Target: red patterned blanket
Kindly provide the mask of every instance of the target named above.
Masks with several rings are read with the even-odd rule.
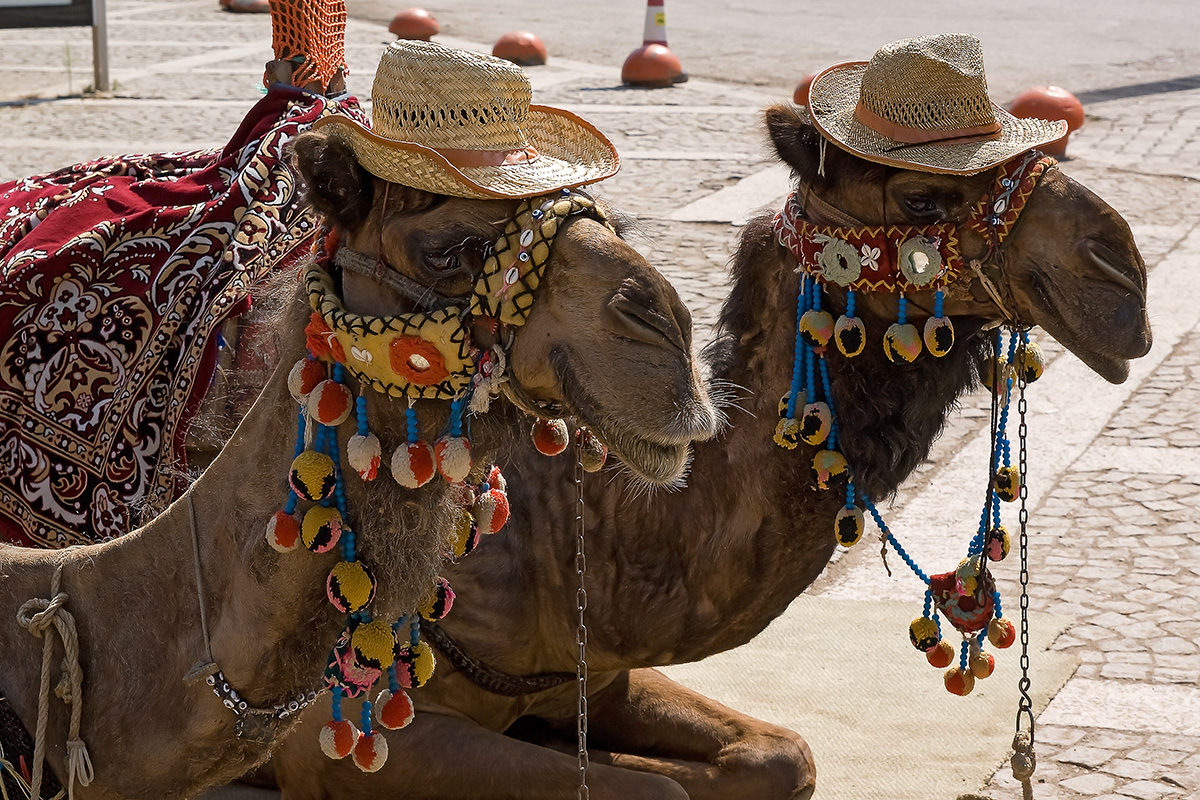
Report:
[[[128,531],[139,504],[168,501],[178,493],[185,430],[213,376],[220,323],[248,308],[253,290],[274,268],[303,254],[316,231],[317,220],[296,202],[297,182],[282,153],[284,144],[326,113],[344,113],[363,118],[355,98],[334,101],[277,86],[254,107],[223,150],[111,157],[0,185],[0,541],[45,548],[100,541]]]

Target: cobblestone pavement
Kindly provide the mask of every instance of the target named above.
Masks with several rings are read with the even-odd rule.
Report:
[[[1073,136],[1065,169],[1115,206],[1130,222],[1159,292],[1151,310],[1159,342],[1125,387],[1105,387],[1048,340],[1048,381],[1060,391],[1035,395],[1032,408],[1045,414],[1032,453],[1046,465],[1033,491],[1032,607],[1075,619],[1053,647],[1078,655],[1080,668],[1038,720],[1038,798],[1200,798],[1200,390],[1200,334],[1193,311],[1200,246],[1200,90],[1155,91],[1154,86],[1092,94],[1086,126]],[[264,17],[221,14],[214,0],[109,0],[114,98],[84,100],[72,95],[90,80],[90,42],[86,30],[0,31],[0,67],[10,78],[0,90],[0,181],[108,153],[161,151],[221,145],[253,102],[269,46],[269,21]],[[726,263],[736,243],[739,221],[755,208],[776,206],[787,190],[785,173],[769,157],[759,122],[764,105],[788,99],[754,87],[698,80],[660,92],[621,88],[617,68],[558,60],[530,71],[536,102],[563,105],[584,115],[612,136],[623,156],[623,171],[602,186],[602,194],[632,218],[631,242],[670,277],[693,312],[698,346],[709,340],[727,285]],[[919,513],[935,486],[954,485],[956,455],[977,443],[988,417],[984,397],[972,397],[950,422],[930,461],[900,491],[890,514]],[[352,20],[347,31],[351,90],[368,98],[372,72],[387,35],[380,25]],[[877,557],[863,550],[840,556],[811,591],[838,594],[863,569],[878,577]],[[1020,797],[1020,790],[1004,767],[982,791],[996,800]]]

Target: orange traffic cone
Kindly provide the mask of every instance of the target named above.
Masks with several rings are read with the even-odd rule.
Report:
[[[677,57],[667,48],[665,20],[664,0],[647,0],[647,11],[643,46],[631,53],[622,66],[622,81],[626,84],[650,88],[659,88],[687,81],[687,75]]]

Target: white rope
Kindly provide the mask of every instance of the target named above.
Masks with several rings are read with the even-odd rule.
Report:
[[[86,745],[79,737],[83,695],[82,688],[83,675],[79,662],[78,641],[74,619],[65,606],[69,596],[60,590],[63,565],[61,561],[56,567],[52,579],[49,599],[32,599],[23,604],[17,613],[17,621],[32,634],[44,640],[32,770],[31,800],[39,800],[43,773],[46,731],[49,711],[49,685],[53,638],[46,632],[56,630],[63,644],[64,654],[61,667],[62,675],[54,693],[71,708],[67,745],[68,799],[73,800],[74,785],[77,779],[81,786],[88,786],[95,776]]]
[[[982,269],[982,262],[977,259],[971,259],[970,265],[976,275],[981,282],[985,290],[1006,320],[1013,321],[1016,319],[1007,309],[1001,299],[999,292],[993,283],[985,274]]]

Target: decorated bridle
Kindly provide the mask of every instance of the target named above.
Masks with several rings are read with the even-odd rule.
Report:
[[[317,554],[340,548],[341,557],[325,581],[329,602],[348,619],[328,658],[323,685],[333,693],[332,719],[319,731],[322,750],[333,759],[352,755],[354,763],[367,773],[380,769],[387,757],[387,741],[374,733],[373,722],[389,730],[406,726],[413,717],[413,704],[405,691],[428,682],[435,665],[433,651],[420,636],[420,621],[437,621],[450,610],[455,592],[440,578],[420,607],[394,621],[373,618],[370,608],[378,583],[370,568],[358,558],[336,428],[354,416],[356,429],[346,445],[346,462],[365,482],[377,479],[383,460],[383,443],[368,427],[366,386],[378,393],[408,400],[406,440],[395,444],[388,466],[395,481],[407,490],[422,487],[439,474],[454,487],[460,505],[452,547],[454,557],[464,556],[476,547],[482,534],[499,532],[509,516],[506,483],[497,466],[475,471],[464,421],[465,410],[486,411],[488,398],[500,391],[513,331],[526,323],[556,235],[570,216],[585,215],[611,228],[602,210],[587,196],[564,189],[558,193],[522,201],[489,253],[470,297],[458,302],[444,298],[436,306],[389,317],[368,317],[347,311],[337,293],[331,268],[358,269],[372,258],[342,249],[332,232],[316,245],[313,258],[302,275],[313,312],[305,331],[308,354],[292,368],[287,384],[299,407],[295,456],[288,473],[290,490],[286,503],[266,524],[266,538],[271,547],[283,553],[301,546]],[[209,675],[208,685],[239,716],[238,734],[256,727],[243,723],[255,714],[282,719],[315,699],[315,692],[271,709],[250,709],[218,672]],[[415,404],[418,400],[450,401],[449,416],[433,446],[421,438]],[[563,420],[538,420],[533,437],[540,451],[553,455],[565,449],[569,441]],[[388,685],[373,701],[364,700],[359,727],[342,716],[341,700],[365,696],[386,672]],[[495,334],[498,343],[485,350],[472,339],[478,325]],[[359,384],[357,398],[346,384],[351,375]]]
[[[999,272],[1002,246],[1046,171],[1057,162],[1033,150],[1000,166],[992,185],[961,224],[943,223],[925,226],[865,226],[835,209],[821,215],[847,224],[840,226],[819,225],[804,218],[806,198],[794,192],[773,221],[779,242],[796,257],[800,278],[793,373],[790,391],[781,400],[774,442],[789,450],[801,443],[819,448],[812,461],[812,480],[822,490],[832,489],[835,479],[845,479],[845,502],[833,521],[836,543],[849,548],[863,538],[866,511],[878,526],[884,557],[890,544],[926,586],[924,612],[910,625],[910,640],[935,668],[953,664],[956,648],[941,638],[941,615],[963,636],[958,665],[945,673],[945,685],[952,693],[964,695],[972,690],[975,679],[990,676],[995,659],[981,649],[985,639],[1001,649],[1012,645],[1016,638],[1015,625],[1002,615],[1000,596],[986,562],[1004,559],[1011,547],[1010,535],[1001,523],[999,501],[1021,500],[1022,545],[1024,541],[1024,385],[1041,376],[1044,362],[1040,351],[1002,304],[999,292],[984,270]],[[991,374],[984,377],[992,386],[992,475],[980,523],[966,557],[954,571],[930,576],[923,572],[900,545],[869,498],[856,492],[852,468],[838,448],[838,423],[832,400],[827,348],[831,340],[847,359],[859,355],[866,346],[866,329],[854,312],[857,292],[886,292],[899,295],[899,317],[883,335],[883,351],[896,365],[915,361],[924,346],[935,358],[946,355],[955,343],[952,321],[943,315],[944,290],[953,283],[976,278],[982,279],[1012,329],[1006,349],[998,330]],[[905,293],[933,291],[934,309],[921,334],[907,319]],[[1021,433],[1018,465],[1012,465],[1007,429],[1010,390],[1020,390]],[[846,291],[846,312],[836,321],[822,306],[823,288],[833,283]],[[964,229],[983,235],[988,249],[982,257],[966,264],[960,246]]]

